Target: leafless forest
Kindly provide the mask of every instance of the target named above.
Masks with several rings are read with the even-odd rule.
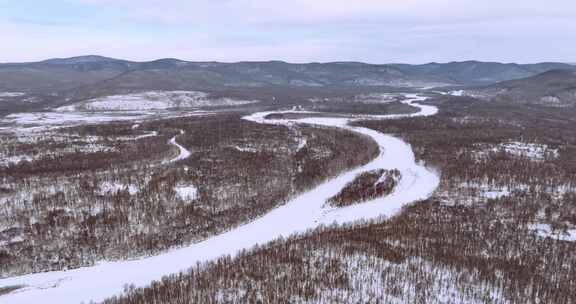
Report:
[[[361,203],[372,199],[390,194],[396,186],[399,179],[401,179],[401,174],[397,169],[391,170],[380,169],[362,173],[355,178],[352,182],[347,185],[335,196],[329,200],[330,204],[337,207],[342,207],[357,203]]]
[[[52,130],[44,134],[31,133],[27,136],[1,136],[3,154],[9,156],[26,155],[27,159],[0,165],[0,224],[0,277],[51,270],[68,269],[91,264],[99,260],[115,260],[155,254],[167,249],[187,244],[224,231],[254,218],[281,204],[291,197],[338,173],[366,162],[379,152],[377,146],[366,138],[342,130],[301,126],[290,128],[252,123],[241,119],[242,114],[234,113],[136,123],[99,124]],[[172,138],[191,151],[190,157],[172,163],[179,151],[167,142]]]
[[[259,248],[254,248],[233,259],[227,257],[198,267],[185,274],[168,276],[148,287],[136,289],[127,285],[125,296],[107,300],[107,304],[142,303],[487,303],[576,303],[576,243],[567,239],[576,226],[576,123],[573,109],[482,103],[460,97],[444,97],[430,101],[440,105],[442,111],[438,116],[395,120],[358,122],[363,126],[402,137],[412,145],[418,159],[441,172],[441,185],[432,198],[406,207],[396,217],[344,227],[327,227]],[[346,188],[352,190],[364,184],[372,186],[375,172],[360,177]],[[364,197],[362,192],[350,191],[356,196]]]

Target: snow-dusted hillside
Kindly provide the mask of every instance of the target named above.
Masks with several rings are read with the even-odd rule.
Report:
[[[193,91],[149,91],[145,92],[122,95],[114,95],[91,99],[81,103],[60,107],[55,110],[64,112],[79,111],[122,111],[145,110],[160,110],[174,108],[192,108],[201,107],[232,106],[248,104],[259,102],[255,100],[244,100],[229,98],[211,98],[208,93]]]

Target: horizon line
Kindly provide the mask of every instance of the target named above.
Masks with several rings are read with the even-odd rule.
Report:
[[[188,60],[172,57],[166,57],[148,60],[134,60],[94,54],[90,54],[86,55],[81,55],[66,57],[55,57],[39,60],[24,61],[18,62],[2,61],[0,64],[25,64],[42,63],[50,61],[63,60],[67,60],[79,58],[97,57],[103,59],[128,62],[133,63],[146,63],[167,60],[175,60],[190,63],[218,63],[227,64],[250,63],[269,63],[276,62],[295,65],[300,64],[354,64],[377,65],[416,65],[439,64],[462,63],[471,62],[486,63],[509,64],[525,65],[534,64],[556,63],[561,64],[576,65],[576,61],[572,62],[556,61],[540,61],[523,63],[515,62],[507,62],[487,60],[488,61],[472,59],[445,61],[432,61],[417,63],[396,62],[380,63],[368,62],[352,60],[324,61],[315,61],[297,62],[278,59],[258,60],[223,61],[213,60]]]

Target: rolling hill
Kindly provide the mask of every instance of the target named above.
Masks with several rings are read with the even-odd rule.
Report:
[[[464,95],[470,96],[481,99],[503,102],[530,104],[540,104],[552,106],[565,106],[576,105],[576,70],[553,70],[526,78],[501,82],[491,85],[463,91]]]
[[[61,59],[51,59],[39,62],[25,63],[0,64],[0,90],[42,93],[77,88],[81,86],[103,84],[112,87],[138,89],[194,89],[228,87],[252,87],[275,86],[302,87],[333,86],[357,86],[422,87],[449,85],[462,85],[485,84],[508,80],[528,77],[554,69],[575,69],[574,66],[561,63],[546,63],[522,65],[472,61],[445,63],[432,63],[420,65],[394,64],[377,65],[354,62],[344,62],[293,64],[279,61],[226,63],[212,62],[190,62],[177,59],[163,59],[147,62],[135,62],[98,56],[81,56]]]
[[[355,62],[342,62],[295,64],[279,61],[226,63],[216,62],[192,62],[169,58],[145,62],[137,62],[91,55],[68,58],[60,58],[28,63],[0,63],[0,93],[11,93],[0,100],[0,113],[57,107],[104,96],[128,94],[136,92],[159,90],[171,91],[244,92],[267,92],[271,90],[292,91],[318,91],[333,92],[337,90],[355,90],[425,88],[448,86],[475,86],[534,76],[551,70],[562,69],[576,70],[576,66],[562,63],[512,64],[472,61],[415,65],[401,64],[370,64]]]

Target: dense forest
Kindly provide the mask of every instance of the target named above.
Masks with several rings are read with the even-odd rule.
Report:
[[[354,204],[361,203],[390,194],[395,188],[401,178],[401,173],[398,169],[390,170],[379,169],[360,173],[353,181],[348,184],[336,195],[328,201],[329,204],[336,207],[342,207]]]

